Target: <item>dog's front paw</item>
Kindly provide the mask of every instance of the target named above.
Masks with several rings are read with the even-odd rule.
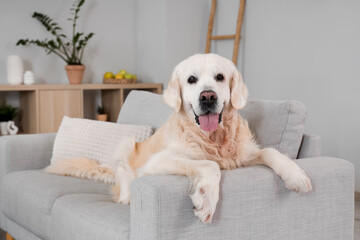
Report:
[[[298,168],[293,169],[286,178],[284,178],[285,187],[290,190],[301,193],[305,193],[310,191],[312,190],[312,186],[310,178],[307,175],[301,168],[297,167]]]
[[[219,198],[219,186],[213,186],[205,185],[203,186],[197,186],[193,194],[190,195],[191,198],[194,206],[194,212],[196,217],[203,223],[210,223],[215,212],[217,203]]]
[[[206,167],[202,167],[198,174],[195,178],[190,196],[192,200],[194,207],[194,212],[196,217],[203,223],[211,223],[213,216],[215,212],[217,203],[219,199],[219,193],[220,171],[219,166],[214,162],[210,162]]]

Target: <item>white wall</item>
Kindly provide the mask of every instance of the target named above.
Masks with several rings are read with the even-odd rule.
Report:
[[[73,0],[52,1],[44,0],[1,0],[0,5],[0,84],[6,84],[6,60],[8,55],[15,54],[22,56],[25,61],[27,69],[33,70],[37,78],[37,83],[68,83],[64,67],[66,63],[54,54],[46,55],[44,50],[36,46],[24,47],[15,45],[19,38],[41,39],[52,37],[39,22],[31,17],[34,11],[44,13],[54,19],[68,34],[71,38],[72,24],[65,19],[70,18],[69,10],[72,6]],[[80,18],[78,21],[78,30],[86,33],[95,32],[94,36],[89,42],[83,58],[83,62],[87,68],[85,73],[84,82],[100,83],[104,72],[109,71],[117,71],[124,68],[131,72],[135,72],[135,27],[134,2],[131,0],[107,0],[101,1],[87,0],[80,11]]]
[[[358,138],[360,128],[360,0],[319,0],[315,1],[285,0],[248,0],[246,8],[238,65],[250,90],[251,98],[274,99],[294,99],[304,102],[308,110],[306,132],[320,134],[323,140],[323,154],[338,157],[352,161],[356,167],[356,189],[360,192],[360,148]],[[173,67],[180,61],[190,55],[204,50],[210,4],[210,0],[134,0],[107,0],[102,1],[88,0],[84,6],[81,20],[84,31],[92,31],[96,33],[89,45],[88,53],[84,61],[88,68],[85,81],[90,82],[101,82],[103,72],[108,70],[115,71],[119,68],[125,68],[138,74],[139,78],[146,82],[162,82],[166,85]],[[63,62],[54,56],[46,56],[41,49],[34,47],[26,48],[13,46],[20,37],[38,37],[45,36],[44,29],[30,16],[34,10],[43,11],[57,19],[65,19],[72,1],[57,1],[35,0],[31,1],[21,0],[1,1],[0,16],[0,83],[6,83],[6,57],[10,54],[20,54],[27,60],[37,75],[47,83],[67,83]],[[219,1],[214,30],[219,34],[229,34],[234,32],[239,0]],[[231,41],[213,43],[212,50],[231,59],[233,45]]]
[[[314,1],[261,0],[257,1],[248,1],[245,22],[243,62],[242,70],[252,98],[277,99],[294,99],[302,101],[306,105],[308,112],[306,127],[306,132],[322,135],[323,147],[323,154],[342,158],[352,161],[356,168],[356,189],[360,192],[360,146],[359,142],[360,124],[360,1],[354,0],[333,1],[323,0]]]

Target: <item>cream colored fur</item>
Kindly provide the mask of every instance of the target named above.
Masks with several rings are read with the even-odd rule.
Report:
[[[265,165],[273,169],[283,180],[288,189],[298,192],[307,192],[312,189],[311,181],[301,168],[293,161],[276,150],[267,148],[261,150],[254,140],[247,122],[236,111],[245,106],[248,95],[248,91],[239,72],[231,61],[214,54],[197,54],[185,60],[176,66],[164,95],[165,102],[175,110],[169,119],[154,135],[143,142],[135,143],[134,139],[127,139],[122,142],[115,153],[112,164],[108,166],[100,166],[93,160],[81,158],[71,159],[64,159],[47,168],[47,172],[109,182],[116,181],[113,189],[114,201],[126,204],[130,202],[130,182],[137,177],[154,174],[175,174],[187,176],[191,179],[191,190],[189,194],[193,202],[195,215],[202,222],[211,222],[219,197],[219,185],[221,174],[220,169],[230,169],[259,164]],[[214,132],[206,132],[199,127],[195,120],[195,116],[200,114],[199,98],[201,91],[214,91],[217,95],[218,103],[214,111],[218,114],[222,113],[222,121]],[[195,84],[188,84],[188,77],[195,74],[198,80]],[[217,81],[213,78],[219,73],[223,74],[224,81]]]

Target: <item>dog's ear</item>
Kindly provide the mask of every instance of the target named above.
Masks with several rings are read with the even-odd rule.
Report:
[[[248,96],[248,90],[242,79],[241,73],[239,71],[235,70],[230,83],[230,93],[231,103],[233,107],[237,110],[238,110],[242,108],[246,105]]]
[[[164,91],[163,96],[165,103],[171,107],[176,111],[174,112],[179,112],[182,104],[180,86],[179,79],[175,73],[173,73],[167,87]]]

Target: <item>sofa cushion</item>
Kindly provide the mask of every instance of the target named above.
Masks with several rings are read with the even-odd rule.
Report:
[[[58,198],[68,194],[81,193],[101,193],[106,194],[109,190],[109,185],[98,183],[91,181],[80,179],[49,174],[45,173],[41,170],[33,170],[29,171],[22,171],[9,173],[4,178],[2,185],[2,191],[0,195],[1,199],[2,210],[7,217],[19,225],[43,239],[50,239],[51,213],[54,203]],[[110,194],[107,198],[111,199]]]
[[[287,155],[292,158],[296,158],[299,150],[304,129],[306,114],[306,110],[304,104],[296,101],[279,101],[257,100],[250,100],[243,110],[238,111],[244,118],[248,120],[250,128],[255,137],[257,142],[263,147],[272,147]],[[158,128],[167,120],[173,111],[163,102],[162,95],[141,91],[131,91],[126,99],[124,104],[121,109],[117,123],[144,125],[149,125]]]
[[[129,239],[130,211],[129,205],[119,204],[112,202],[108,195],[98,194],[75,194],[73,195],[69,195],[59,198],[54,205],[52,215],[52,240],[76,239],[79,240],[97,240],[110,239],[114,240],[119,239]]]
[[[303,103],[296,101],[284,101],[254,100],[248,102],[244,109],[243,109],[238,112],[248,121],[249,126],[257,141],[262,147],[271,147],[276,149],[294,159],[297,157],[300,147],[304,130],[306,115],[306,109]]]
[[[134,90],[129,93],[123,105],[119,114],[117,122],[123,124],[149,125],[156,128],[156,129],[160,128],[163,123],[167,120],[173,111],[170,107],[165,104],[161,95],[145,91],[138,91]]]
[[[95,160],[100,163],[109,163],[112,157],[114,151],[123,137],[130,137],[134,136],[136,141],[143,141],[153,134],[153,128],[149,126],[145,126],[124,124],[119,124],[108,122],[104,122],[84,119],[64,117],[62,121],[55,139],[52,158],[51,159],[51,164],[62,159],[70,158],[79,156]]]

